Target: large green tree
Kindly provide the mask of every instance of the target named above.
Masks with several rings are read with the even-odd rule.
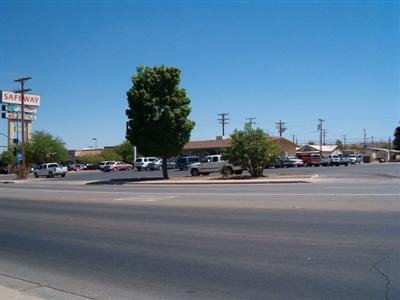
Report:
[[[400,126],[398,126],[395,130],[394,135],[393,146],[394,150],[400,150]]]
[[[188,119],[191,110],[190,106],[190,100],[186,95],[186,91],[179,87],[180,79],[180,70],[176,68],[163,66],[149,67],[143,67],[141,66],[137,68],[137,74],[132,77],[133,86],[127,93],[129,108],[125,111],[128,118],[126,137],[133,145],[137,146],[140,153],[146,156],[157,156],[163,158],[163,177],[168,180],[167,159],[178,154],[189,140],[191,131],[194,127],[194,122]]]
[[[253,129],[247,124],[243,130],[235,130],[231,136],[232,142],[231,148],[227,151],[226,155],[230,162],[243,168],[248,170],[252,177],[259,177],[263,175],[264,167],[268,165],[279,156],[279,148],[269,139],[267,134],[261,128]]]
[[[48,162],[63,162],[67,160],[68,151],[65,147],[65,144],[61,138],[55,137],[49,133],[45,131],[35,131],[32,135],[31,139],[26,145],[26,157],[29,164],[35,163],[36,164],[40,164]]]

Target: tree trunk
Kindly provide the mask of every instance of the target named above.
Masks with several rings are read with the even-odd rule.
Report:
[[[162,158],[162,166],[163,178],[165,179],[169,179],[167,165],[167,158]]]

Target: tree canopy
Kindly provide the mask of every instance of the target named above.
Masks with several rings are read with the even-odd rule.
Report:
[[[124,142],[117,146],[114,150],[121,158],[124,162],[131,163],[132,163],[133,159],[133,147],[132,145],[129,141],[125,140]]]
[[[133,87],[127,91],[128,104],[129,108],[125,111],[128,118],[126,137],[131,144],[136,146],[141,153],[146,156],[157,156],[163,158],[163,178],[168,179],[167,165],[167,159],[178,154],[189,140],[191,131],[194,127],[195,123],[187,118],[191,111],[190,104],[190,100],[186,95],[185,89],[179,87],[180,79],[180,70],[176,68],[163,66],[149,67],[143,67],[141,66],[137,68],[137,74],[132,77]]]
[[[39,164],[50,162],[63,162],[67,160],[68,150],[64,147],[65,143],[61,139],[57,137],[53,137],[50,133],[43,131],[35,131],[32,135],[31,139],[26,145],[26,150],[27,162],[30,164],[34,163]]]
[[[10,149],[7,150],[2,153],[1,152],[0,159],[0,166],[6,166],[15,164],[16,161],[16,157],[14,155],[12,150]]]
[[[400,126],[398,126],[395,130],[394,135],[393,146],[394,150],[400,150]]]
[[[232,142],[231,148],[227,151],[226,155],[230,162],[248,170],[252,177],[259,177],[263,175],[264,167],[268,165],[279,156],[279,148],[269,139],[267,134],[260,128],[252,129],[250,125],[246,125],[244,130],[235,130],[231,136]]]

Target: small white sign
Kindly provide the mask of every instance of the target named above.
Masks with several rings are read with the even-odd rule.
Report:
[[[10,112],[6,112],[8,113],[2,113],[2,118],[7,119],[17,120],[21,120],[22,114],[20,113]],[[24,114],[24,120],[27,121],[32,121],[37,120],[37,115],[35,114]]]
[[[18,105],[8,104],[9,105],[5,105],[5,110],[8,112],[20,112],[22,111],[21,106],[22,105]],[[24,112],[27,113],[37,113],[37,107],[31,106],[24,106]]]

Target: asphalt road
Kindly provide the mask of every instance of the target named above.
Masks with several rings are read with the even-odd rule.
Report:
[[[47,180],[24,184],[10,184],[0,186],[1,259],[0,272],[2,278],[17,278],[37,284],[29,293],[50,299],[52,291],[64,292],[65,299],[400,299],[400,194],[398,165],[378,165],[333,168],[306,168],[324,170],[320,180],[313,183],[297,184],[237,185],[88,185],[62,184],[57,180]],[[296,168],[284,172],[298,172]]]

